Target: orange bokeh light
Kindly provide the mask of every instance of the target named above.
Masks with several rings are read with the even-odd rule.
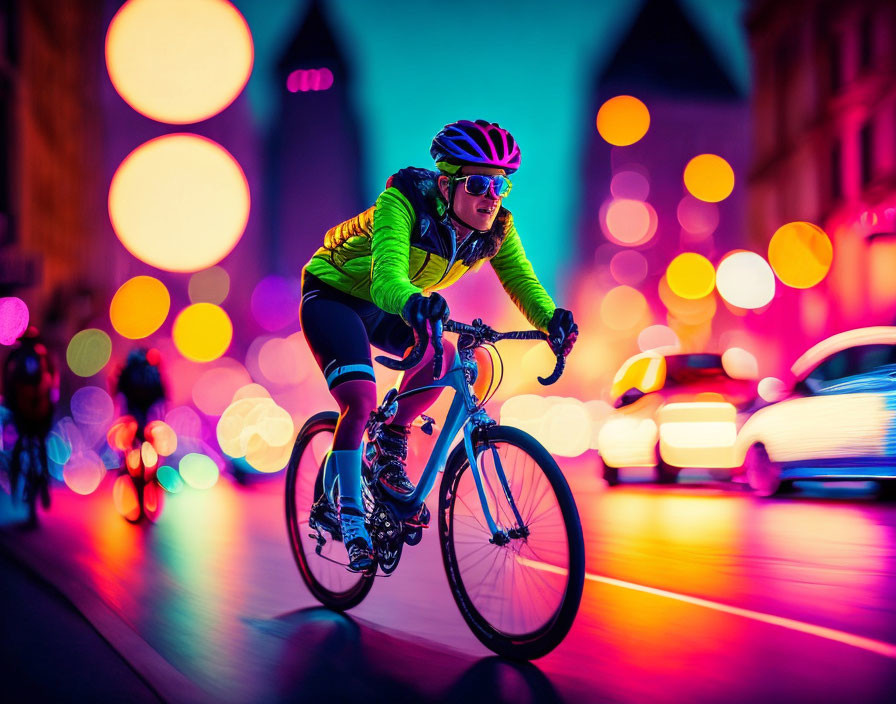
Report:
[[[650,123],[650,117],[649,110],[643,102],[633,96],[621,95],[610,99],[603,103],[597,114],[596,123],[598,131],[605,141],[615,146],[628,146],[638,141],[647,133]]]
[[[726,160],[716,154],[701,154],[690,160],[684,169],[684,182],[687,189],[694,197],[702,201],[714,203],[722,201],[732,193],[735,182],[735,176],[732,168]]]
[[[144,338],[156,331],[164,323],[170,309],[170,294],[162,282],[150,276],[137,276],[124,283],[114,295],[110,307],[110,320],[115,330],[124,337],[130,339],[139,339]]]
[[[114,173],[109,193],[109,212],[114,231],[129,252],[142,261],[158,268],[174,272],[192,272],[210,267],[231,252],[242,236],[248,221],[251,196],[245,175],[236,160],[222,147],[209,139],[187,134],[171,134],[148,141],[129,154]]]
[[[244,18],[234,6],[225,0],[128,0],[110,22],[105,45],[106,65],[113,85],[124,100],[138,112],[158,121],[174,124],[189,124],[209,118],[226,108],[242,91],[251,73],[254,57],[252,37]]]
[[[833,259],[833,248],[830,238],[822,229],[811,223],[798,221],[785,224],[776,231],[769,242],[768,253],[768,260],[775,273],[782,282],[790,287],[802,289],[810,288],[821,282],[830,270]]]
[[[221,308],[209,303],[199,303],[186,307],[175,319],[172,335],[177,349],[185,358],[198,362],[208,362],[219,358],[227,351],[233,339],[233,325],[226,312]]]
[[[644,318],[648,311],[646,299],[637,289],[622,285],[614,288],[607,292],[601,301],[600,310],[601,317],[605,325],[615,330],[622,331],[629,330],[643,323]]]

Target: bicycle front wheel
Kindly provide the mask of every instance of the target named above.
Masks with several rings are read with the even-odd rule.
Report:
[[[489,512],[506,540],[493,535],[484,516],[477,486],[462,444],[455,449],[449,459],[440,489],[439,529],[443,560],[451,589],[462,615],[475,635],[486,647],[507,658],[532,659],[546,655],[562,641],[573,623],[582,596],[585,568],[584,543],[579,516],[569,487],[553,457],[531,436],[513,427],[490,427],[475,440],[477,463]]]
[[[315,598],[327,607],[340,611],[354,607],[363,600],[373,585],[373,577],[347,571],[348,558],[342,540],[334,540],[329,533],[323,532],[325,543],[318,548],[317,531],[308,524],[312,507],[323,491],[322,475],[325,457],[332,445],[338,414],[334,412],[322,412],[310,418],[299,433],[287,468],[285,505],[288,533],[293,554],[304,582]]]

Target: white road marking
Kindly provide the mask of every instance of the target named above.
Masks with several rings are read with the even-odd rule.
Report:
[[[733,606],[705,599],[598,575],[585,573],[586,580],[597,582],[667,598],[772,625],[830,640],[878,654],[896,660],[896,645],[889,643],[822,626]],[[565,575],[566,569],[521,557],[517,557],[518,562],[543,571]]]

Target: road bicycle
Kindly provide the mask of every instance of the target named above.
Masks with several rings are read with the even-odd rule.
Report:
[[[582,597],[585,567],[584,542],[577,508],[568,485],[555,460],[537,440],[519,429],[497,425],[483,409],[499,384],[496,343],[503,340],[546,340],[539,330],[499,333],[477,319],[470,325],[448,320],[443,330],[459,335],[456,353],[447,373],[431,385],[401,393],[391,388],[367,425],[368,440],[362,470],[363,498],[377,562],[368,574],[348,571],[336,510],[323,494],[323,470],[339,415],[324,411],[311,417],[299,432],[286,472],[286,517],[291,547],[304,583],[322,604],[340,611],[358,605],[372,588],[375,576],[388,576],[395,570],[405,545],[417,545],[430,518],[425,502],[441,472],[437,516],[438,534],[446,576],[460,612],[476,637],[497,655],[530,660],[551,652],[569,632]],[[371,471],[376,449],[374,442],[404,397],[434,387],[449,387],[455,392],[444,422],[414,492],[402,501],[382,492]],[[491,349],[492,371],[481,400],[472,388],[480,374],[474,351],[482,346]],[[429,339],[421,338],[403,361],[377,356],[377,361],[392,369],[410,369],[422,359]],[[565,358],[558,353],[554,373],[541,384],[554,383],[563,372]],[[442,369],[441,350],[436,350],[434,369]],[[434,421],[425,416],[424,433]],[[453,441],[461,433],[463,438],[452,448]]]

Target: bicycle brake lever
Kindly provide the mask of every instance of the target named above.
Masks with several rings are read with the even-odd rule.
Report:
[[[545,378],[539,376],[538,379],[539,383],[546,386],[555,383],[560,377],[562,375],[565,368],[566,359],[562,352],[556,355],[557,359],[554,371],[552,373],[549,377]]]

